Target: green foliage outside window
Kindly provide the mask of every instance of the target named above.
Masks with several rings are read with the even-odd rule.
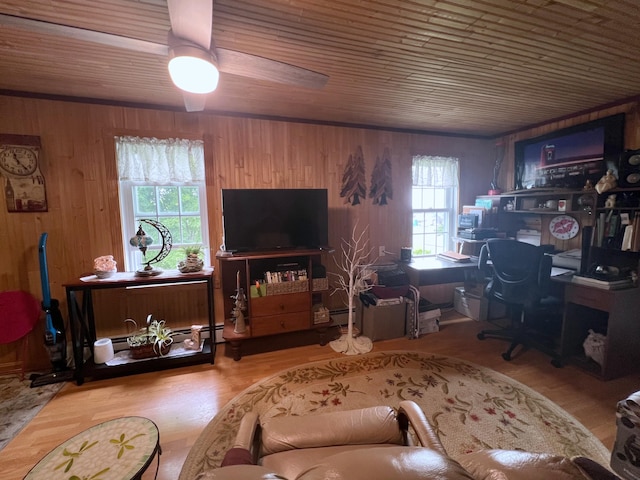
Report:
[[[179,261],[184,259],[184,247],[191,245],[203,245],[198,187],[188,186],[135,186],[133,190],[136,222],[144,218],[156,220],[164,225],[172,235],[172,250],[162,261],[153,265],[165,269],[175,269]],[[146,253],[146,259],[149,260],[156,256],[162,244],[162,240],[157,230],[143,225],[146,234],[153,238],[153,243]],[[145,260],[140,252],[139,260],[142,265]]]

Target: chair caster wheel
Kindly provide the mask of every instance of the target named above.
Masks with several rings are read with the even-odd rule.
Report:
[[[485,339],[485,335],[481,332],[477,334],[477,338],[480,340],[484,340]]]
[[[504,360],[507,361],[511,361],[511,354],[506,352],[501,355]]]

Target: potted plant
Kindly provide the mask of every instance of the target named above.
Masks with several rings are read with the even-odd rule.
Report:
[[[201,246],[188,246],[184,248],[185,259],[180,261],[177,266],[178,270],[182,273],[192,273],[202,271],[204,264],[202,257],[203,252]]]
[[[125,323],[132,323],[135,327],[135,331],[127,337],[127,343],[129,347],[131,358],[138,359],[160,356],[164,356],[169,353],[173,340],[174,332],[170,328],[166,327],[164,320],[153,320],[150,313],[147,318],[147,326],[140,329],[134,319],[125,319]]]

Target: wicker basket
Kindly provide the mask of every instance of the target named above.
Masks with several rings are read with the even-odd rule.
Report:
[[[328,290],[329,286],[328,278],[324,277],[326,278],[314,278],[312,281],[312,291],[321,291]]]
[[[321,304],[317,304],[313,306],[314,324],[318,324],[325,323],[330,321],[330,314],[329,310]]]
[[[266,283],[266,296],[294,293],[309,291],[309,280],[300,280],[296,281],[290,281],[275,283]]]
[[[154,351],[154,344],[146,344],[134,347],[130,346],[129,350],[129,354],[130,358],[135,359],[141,359],[152,358],[162,356],[166,356],[169,352],[171,348],[171,344],[163,345],[160,349],[159,353],[157,347]]]

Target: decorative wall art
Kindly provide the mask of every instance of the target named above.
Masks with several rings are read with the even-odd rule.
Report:
[[[345,203],[351,203],[351,205],[356,205],[360,204],[360,199],[366,198],[365,162],[361,146],[357,146],[355,155],[350,155],[343,174],[342,183],[342,188],[340,194],[341,197],[345,198]]]
[[[371,177],[371,185],[369,195],[373,200],[373,205],[387,205],[387,200],[392,199],[393,195],[391,168],[391,163],[389,150],[386,147],[381,160],[378,156]]]
[[[4,191],[8,212],[42,212],[47,211],[45,180],[38,165],[41,148],[40,137],[20,135],[0,134],[0,172],[4,180]]]

